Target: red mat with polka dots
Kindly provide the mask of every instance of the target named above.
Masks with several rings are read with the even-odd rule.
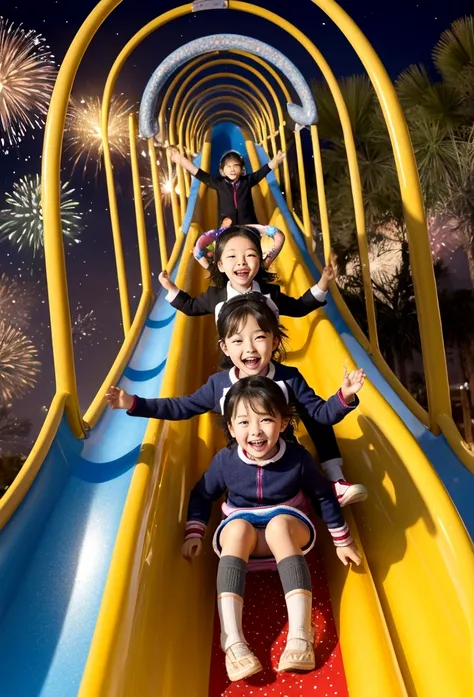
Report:
[[[341,654],[338,642],[324,570],[319,558],[314,550],[306,556],[312,574],[313,594],[313,623],[316,633],[315,647],[316,669],[309,673],[276,673],[278,662],[286,642],[287,630],[287,620],[286,607],[279,577],[277,572],[252,572],[247,575],[243,622],[245,635],[251,647],[262,663],[264,670],[245,681],[230,683],[225,673],[224,655],[219,644],[220,627],[217,610],[215,616],[212,656],[211,660],[209,697],[234,697],[238,696],[269,697],[347,697],[348,693]]]

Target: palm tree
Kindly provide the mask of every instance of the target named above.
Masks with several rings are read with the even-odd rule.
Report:
[[[462,100],[468,122],[473,120],[474,116],[474,16],[466,16],[455,21],[451,24],[450,28],[443,32],[433,51],[433,60],[437,69],[441,75],[445,84],[455,89]]]

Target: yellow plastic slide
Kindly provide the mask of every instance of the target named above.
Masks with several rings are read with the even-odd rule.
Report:
[[[346,513],[349,524],[359,538],[365,559],[361,569],[344,569],[323,533],[320,538],[350,697],[472,697],[474,693],[472,650],[474,646],[474,570],[471,544],[457,512],[427,458],[397,414],[368,380],[361,395],[361,407],[336,427],[348,477],[367,486],[369,499]],[[222,442],[212,418],[208,415],[185,422],[149,422],[123,515],[97,626],[79,694],[83,697],[204,697],[208,695],[214,608],[216,559],[208,543],[204,554],[191,564],[180,557],[189,491]],[[353,367],[351,355],[322,309],[305,319],[284,319],[291,340],[287,363],[297,366],[319,394],[329,396],[340,386],[344,364]],[[162,388],[162,396],[185,395],[200,387],[217,365],[214,318],[190,318],[178,315]],[[276,266],[284,291],[298,297],[314,282],[264,180],[256,194],[257,214],[286,231],[288,240]],[[200,188],[197,223],[192,225],[182,257],[177,284],[196,293],[204,288],[202,268],[190,262],[192,245],[200,230],[213,227],[215,204],[212,193]],[[210,159],[210,143],[203,151],[203,168]]]

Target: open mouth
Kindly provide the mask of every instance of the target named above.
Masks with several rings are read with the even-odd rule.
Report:
[[[248,444],[253,450],[259,452],[263,452],[267,448],[268,440],[264,439],[261,439],[257,440],[249,441]]]
[[[248,277],[250,273],[249,269],[245,269],[245,270],[234,271],[234,275],[241,280],[247,280]]]
[[[257,369],[260,365],[261,361],[260,357],[256,357],[252,358],[248,358],[242,360],[243,363],[247,369],[252,370]]]

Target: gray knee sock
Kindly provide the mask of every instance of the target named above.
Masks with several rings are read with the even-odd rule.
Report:
[[[285,596],[290,592],[297,589],[305,590],[310,592],[312,591],[311,578],[310,572],[305,557],[301,555],[293,555],[283,559],[276,565],[279,573]]]
[[[219,596],[223,593],[233,593],[243,598],[244,594],[247,565],[247,561],[235,556],[227,555],[221,557],[218,565],[217,582],[217,595]]]

